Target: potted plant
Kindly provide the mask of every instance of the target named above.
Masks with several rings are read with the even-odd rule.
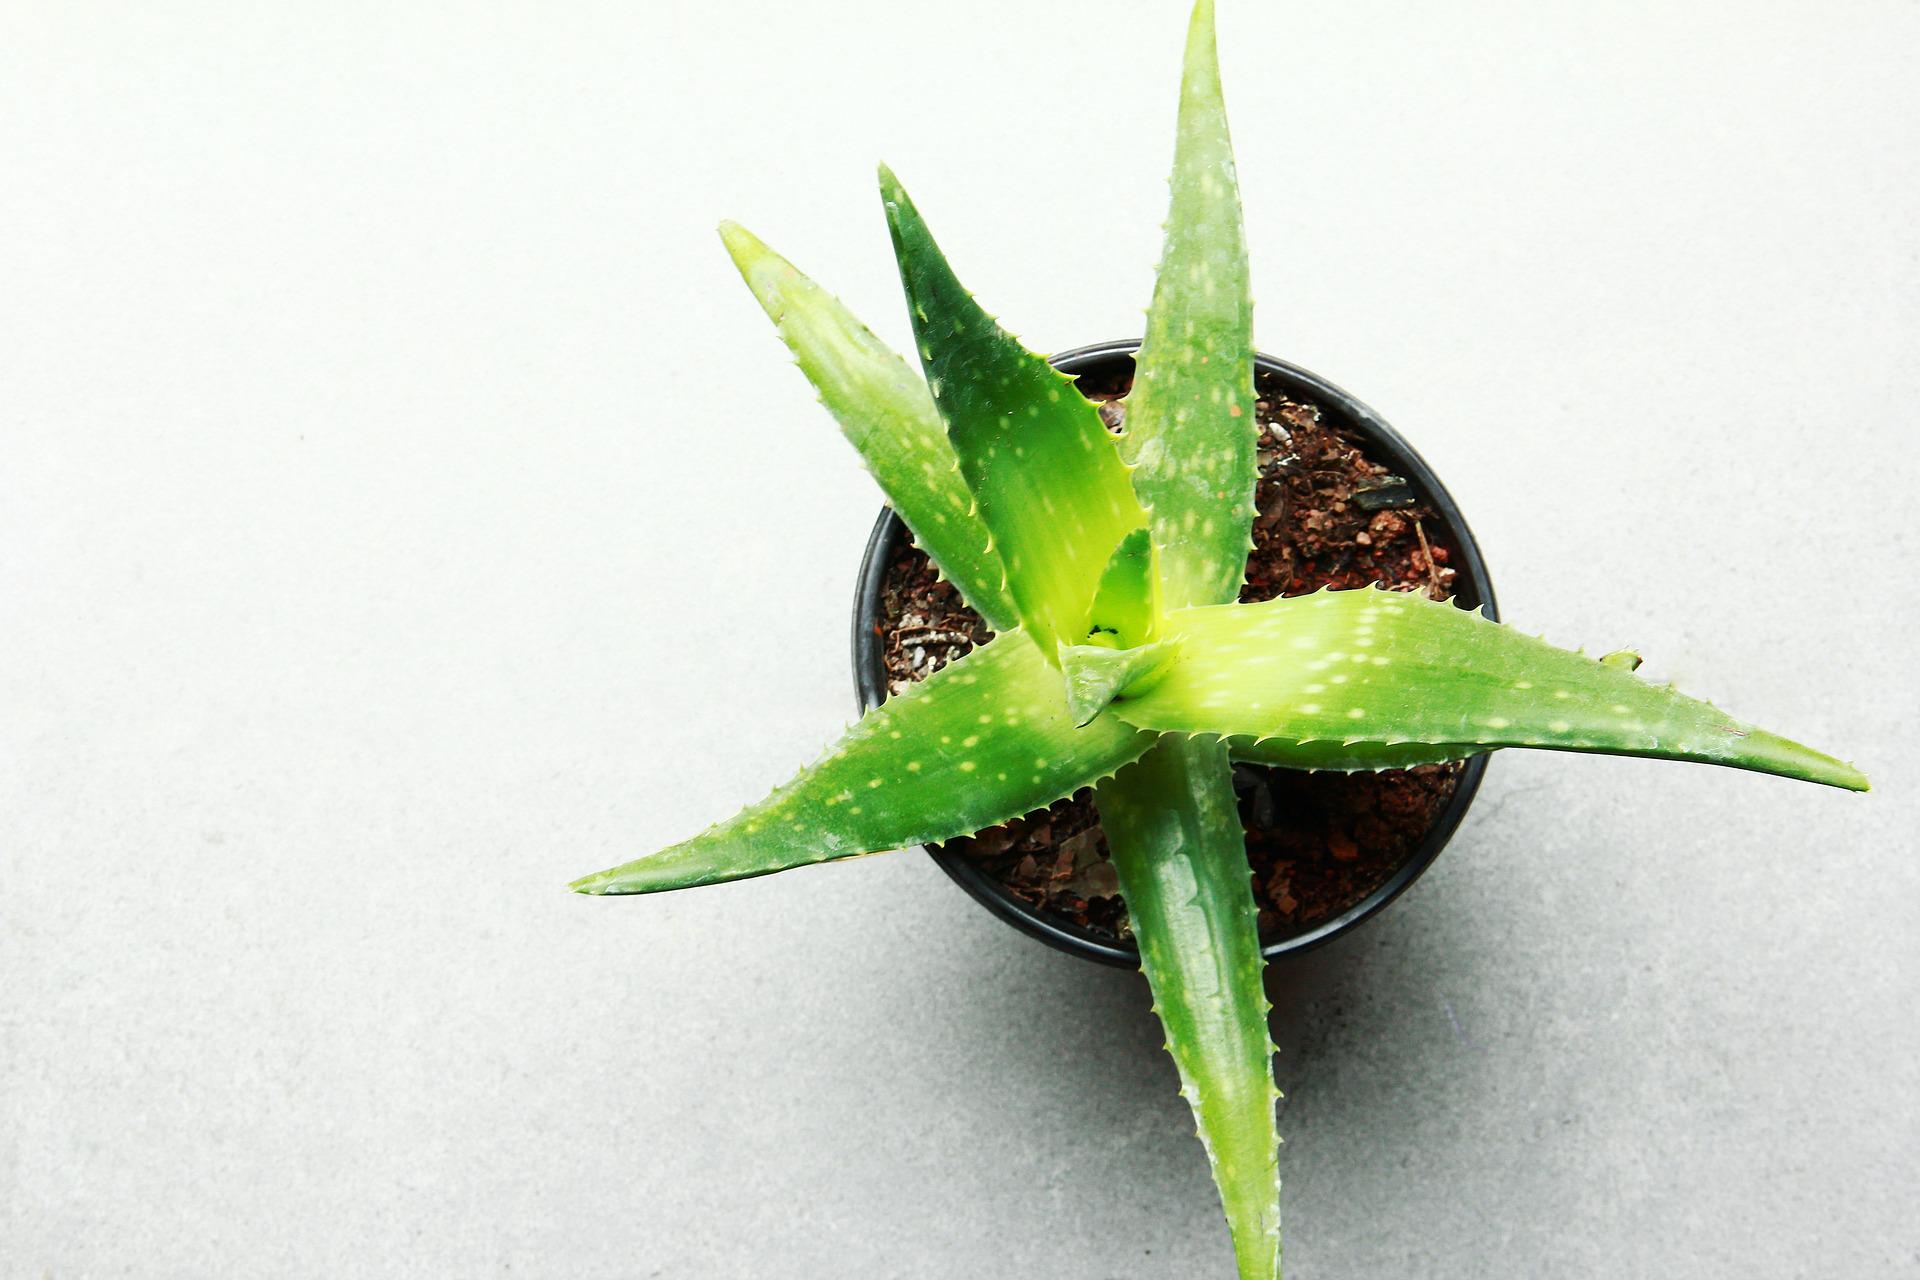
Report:
[[[1254,546],[1239,599],[1250,602],[1326,588],[1375,584],[1422,592],[1497,617],[1492,582],[1471,530],[1445,488],[1420,456],[1366,404],[1304,369],[1256,352],[1254,413],[1260,427]],[[1301,771],[1240,761],[1235,774],[1265,957],[1272,960],[1319,946],[1371,919],[1418,878],[1444,848],[1475,798],[1489,758],[1482,753],[1452,764],[1365,772]],[[1060,951],[1097,962],[1138,969],[1139,959],[1092,794],[1083,792],[989,832],[927,850],[944,872],[993,914]],[[896,514],[883,508],[860,568],[853,625],[854,679],[862,712],[984,642],[991,629],[939,573]],[[1139,342],[1121,340],[1055,354],[1049,362],[1072,377],[1110,423],[1122,424]]]
[[[1350,773],[1441,766],[1510,746],[1698,760],[1865,791],[1857,769],[1637,676],[1631,653],[1596,659],[1559,649],[1422,591],[1360,588],[1241,603],[1261,472],[1251,311],[1238,197],[1214,50],[1212,0],[1197,0],[1188,37],[1166,246],[1123,424],[1117,434],[1068,378],[1006,334],[960,285],[902,186],[883,167],[881,189],[925,381],[823,291],[743,229],[727,223],[721,233],[743,275],[930,562],[994,636],[868,711],[823,757],[758,804],[669,849],[574,882],[584,894],[637,894],[704,885],[978,834],[1091,787],[1138,955],[1220,1190],[1241,1278],[1277,1276],[1280,1253],[1275,1097],[1257,912],[1233,773],[1235,762]]]

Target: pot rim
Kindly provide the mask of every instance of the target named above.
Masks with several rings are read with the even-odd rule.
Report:
[[[1255,370],[1280,382],[1291,394],[1317,405],[1340,425],[1365,439],[1374,455],[1407,480],[1442,519],[1459,554],[1453,598],[1467,607],[1483,607],[1490,620],[1499,617],[1492,582],[1476,540],[1455,502],[1427,463],[1379,414],[1340,387],[1302,367],[1256,351]],[[1304,953],[1347,933],[1381,912],[1423,874],[1450,840],[1478,791],[1491,753],[1482,753],[1465,761],[1458,784],[1412,855],[1379,887],[1344,912],[1303,933],[1265,945],[1261,952],[1267,961]],[[1140,960],[1134,945],[1117,943],[1072,923],[1043,914],[1006,892],[990,875],[956,852],[925,846],[925,851],[966,893],[1000,919],[1056,949],[1098,963],[1138,969]],[[858,703],[863,713],[885,700],[886,689],[880,646],[872,626],[893,548],[908,531],[891,508],[883,507],[866,545],[858,578],[852,630],[853,665]],[[1079,347],[1052,355],[1050,364],[1075,378],[1100,372],[1123,360],[1130,363],[1141,341],[1122,339]]]

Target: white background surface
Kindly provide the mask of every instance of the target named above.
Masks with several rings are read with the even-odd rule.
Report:
[[[737,216],[905,342],[871,162],[893,163],[982,299],[1040,350],[1137,333],[1157,253],[1183,14],[1178,3],[768,4],[691,5],[7,5],[0,34],[0,1275],[1135,1277],[1225,1274],[1226,1234],[1139,979],[1060,958],[986,917],[921,858],[891,857],[656,900],[584,901],[564,881],[685,835],[782,778],[850,713],[845,614],[875,494],[732,273],[711,226]],[[1920,1273],[1914,721],[1916,311],[1920,9],[1910,4],[1230,4],[1221,19],[1265,348],[1350,386],[1416,441],[1470,515],[1511,618],[1566,644],[1642,645],[1654,674],[1863,764],[1880,789],[1867,798],[1707,768],[1506,753],[1450,850],[1408,897],[1357,937],[1276,974],[1290,1276],[1870,1276]]]

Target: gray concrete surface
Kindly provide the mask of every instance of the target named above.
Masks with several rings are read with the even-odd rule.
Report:
[[[1225,1275],[1225,1234],[1138,979],[1062,960],[985,917],[920,858],[892,857],[657,900],[582,901],[564,880],[684,835],[781,778],[850,712],[844,614],[875,495],[731,274],[711,226],[741,218],[905,341],[870,164],[889,158],[986,301],[1042,350],[1135,333],[1151,285],[1169,149],[1180,4],[773,5],[717,0],[693,6],[12,5],[0,62],[0,1276],[1135,1277]],[[1292,1277],[1882,1277],[1920,1272],[1914,627],[1920,93],[1911,69],[1920,13],[1911,3],[1415,6],[1224,4],[1225,62],[1249,205],[1262,345],[1355,389],[1417,441],[1471,514],[1511,617],[1564,643],[1643,646],[1654,670],[1764,723],[1857,758],[1880,786],[1866,799],[1711,769],[1508,753],[1435,871],[1373,928],[1272,978],[1283,1085],[1288,1255]]]

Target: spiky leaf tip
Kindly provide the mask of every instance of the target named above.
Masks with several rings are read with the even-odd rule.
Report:
[[[1219,75],[1212,0],[1199,0],[1192,12],[1185,54],[1166,238],[1120,446],[1133,468],[1132,481],[1151,517],[1169,607],[1233,601],[1245,572],[1257,480],[1250,278],[1236,171]]]
[[[949,443],[945,427],[923,379],[832,296],[742,226],[725,221],[719,233],[738,270],[848,440],[856,448],[887,499],[942,574],[997,633],[1018,626],[1000,564]]]
[[[1256,909],[1226,748],[1218,742],[1167,739],[1096,789],[1097,802],[1146,977],[1215,1179],[1231,1232],[1240,1280],[1275,1280],[1279,1270],[1280,1238],[1276,1100]]]
[[[1113,442],[1095,411],[1070,381],[1002,329],[960,284],[914,205],[890,170],[880,167],[880,188],[924,371],[961,469],[1005,570],[1009,594],[1023,624],[1051,661],[1059,643],[1076,644],[1087,635],[1093,592],[1108,556],[1124,535],[1147,522]]]
[[[1730,716],[1712,705],[1642,679],[1629,669],[1569,652],[1474,613],[1413,595],[1362,588],[1252,604],[1200,607],[1170,612],[1167,626],[1180,637],[1178,650],[1151,688],[1113,704],[1109,714],[1157,731],[1257,738],[1273,763],[1286,763],[1288,744],[1301,744],[1304,767],[1382,767],[1325,763],[1340,753],[1405,752],[1452,759],[1497,747],[1526,747],[1695,761],[1787,776],[1852,790],[1868,790],[1867,777],[1847,763]]]
[[[701,886],[967,835],[1042,807],[1112,773],[1147,750],[1154,737],[1111,718],[1077,729],[1069,716],[1059,675],[1024,634],[1018,631],[998,637],[866,714],[823,758],[761,802],[680,845],[573,882],[572,889],[588,894],[634,894]]]

